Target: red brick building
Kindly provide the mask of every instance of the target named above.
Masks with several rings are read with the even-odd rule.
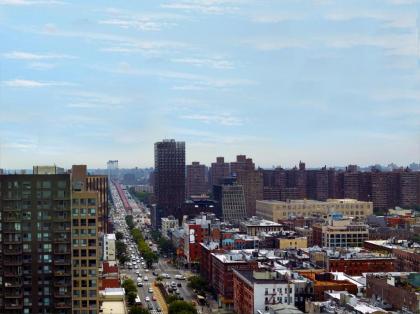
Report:
[[[252,270],[257,269],[258,266],[257,259],[247,259],[240,251],[230,251],[226,253],[211,253],[212,267],[211,285],[215,290],[218,296],[219,304],[226,308],[233,308],[233,269],[242,270]]]
[[[409,274],[405,273],[397,274],[391,276],[385,273],[381,273],[379,274],[371,274],[366,277],[367,286],[366,287],[366,294],[368,298],[375,298],[391,305],[393,310],[400,310],[405,309],[413,313],[420,313],[420,292],[416,291],[420,287],[410,284],[419,280],[414,278],[420,274]]]
[[[299,274],[311,281],[312,295],[312,301],[324,301],[325,299],[324,292],[332,290],[335,291],[346,291],[352,294],[356,295],[358,291],[357,286],[349,281],[345,280],[335,280],[333,275],[330,273],[326,273],[322,271],[316,271],[311,270],[307,271],[298,271]]]
[[[339,258],[335,258],[327,257],[326,262],[326,270],[330,272],[343,272],[348,275],[355,276],[360,276],[364,273],[373,272],[391,272],[395,271],[395,263],[396,259],[392,257],[382,257],[368,256],[364,257],[360,256],[361,257],[351,257],[347,258],[343,257]]]

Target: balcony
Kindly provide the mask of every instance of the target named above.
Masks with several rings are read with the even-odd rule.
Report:
[[[4,216],[3,219],[4,222],[20,222],[22,219],[22,215],[20,213],[16,212],[12,212],[7,215]]]
[[[5,270],[4,273],[4,277],[18,277],[22,275],[22,274],[15,271],[9,271]]]
[[[67,276],[71,276],[71,270],[58,270],[54,272],[54,276],[60,277]]]
[[[71,298],[71,292],[67,292],[63,293],[55,292],[54,295],[55,298]]]
[[[11,287],[21,287],[23,284],[22,280],[18,278],[12,278],[4,282],[4,285],[6,288]]]
[[[4,255],[18,255],[22,254],[22,250],[19,245],[19,248],[11,248],[13,249],[8,248],[4,248],[3,251]]]
[[[20,291],[13,290],[11,291],[5,291],[4,293],[4,297],[5,299],[12,298],[23,298],[23,293]]]
[[[55,265],[71,265],[71,260],[69,259],[55,259],[54,262]]]
[[[70,236],[68,237],[58,237],[54,238],[53,242],[54,241],[56,243],[63,243],[70,242]]]
[[[69,249],[54,249],[53,252],[53,254],[58,255],[64,255],[71,254],[71,250]]]
[[[55,307],[61,309],[70,308],[72,307],[72,303],[70,302],[57,302],[56,304],[55,302]]]
[[[5,245],[14,244],[21,244],[22,242],[22,238],[17,239],[5,238],[3,241],[3,242]]]
[[[19,208],[12,207],[6,206],[4,207],[3,208],[3,212],[19,212],[22,210]]]
[[[21,266],[22,264],[22,259],[4,259],[3,261],[3,265],[6,266]]]
[[[23,304],[21,303],[13,303],[5,302],[4,304],[4,308],[7,310],[15,310],[13,309],[19,310],[23,309]]]
[[[71,287],[72,284],[71,281],[65,280],[57,280],[55,281],[54,282],[54,287]]]

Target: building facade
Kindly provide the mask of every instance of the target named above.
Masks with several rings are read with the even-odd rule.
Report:
[[[204,195],[208,193],[208,187],[207,178],[206,174],[207,170],[205,165],[202,165],[198,162],[192,162],[192,165],[187,165],[186,172],[186,195],[189,199],[191,196]]]
[[[182,209],[185,199],[185,142],[177,142],[173,139],[155,143],[154,148],[155,167],[154,172],[154,191],[156,199],[156,209],[154,222],[156,227],[161,223],[161,217],[172,215],[179,219],[182,218]]]
[[[328,216],[329,213],[336,212],[342,213],[344,215],[359,218],[364,218],[373,213],[373,204],[370,202],[364,202],[351,199],[329,199],[324,202],[313,200],[290,200],[285,202],[268,200],[257,201],[257,216],[276,222],[279,222],[292,216],[310,216],[318,214],[324,216]]]

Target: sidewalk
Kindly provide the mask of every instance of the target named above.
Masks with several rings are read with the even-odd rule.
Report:
[[[156,296],[157,300],[158,303],[162,311],[162,313],[167,314],[168,314],[168,307],[166,303],[162,294],[161,293],[159,288],[155,285],[156,281],[154,281],[152,287],[153,291],[153,295]]]

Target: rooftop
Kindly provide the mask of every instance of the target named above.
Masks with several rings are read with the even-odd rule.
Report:
[[[272,226],[281,227],[282,225],[278,223],[269,220],[261,219],[255,216],[245,221],[241,222],[241,225],[248,227],[255,226]]]
[[[317,204],[322,205],[320,204],[334,203],[338,204],[363,203],[372,203],[370,202],[359,201],[355,199],[327,199],[326,201],[322,201],[306,199],[297,199],[295,200],[280,201],[278,200],[258,200],[257,202],[261,203],[270,204],[278,204],[282,205],[291,204]]]

